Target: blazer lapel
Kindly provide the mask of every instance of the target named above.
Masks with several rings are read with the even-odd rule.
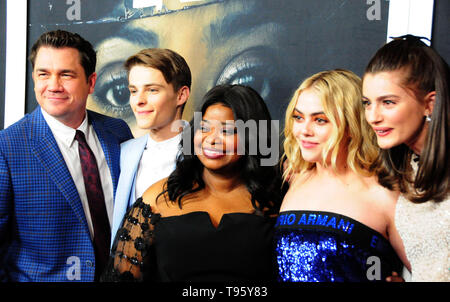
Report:
[[[121,166],[120,177],[119,177],[117,193],[114,199],[114,203],[113,222],[111,244],[113,244],[116,233],[120,226],[128,208],[131,202],[134,202],[134,197],[136,178],[139,163],[145,147],[147,143],[148,135],[143,136],[138,138],[127,143],[121,147]]]
[[[120,174],[120,143],[117,139],[104,124],[100,121],[95,119],[92,114],[88,111],[89,120],[92,124],[95,131],[102,147],[104,154],[106,160],[111,173],[112,180],[113,186],[113,192],[114,198],[116,192],[119,174]]]
[[[81,201],[78,192],[62,155],[59,149],[55,139],[50,129],[42,115],[40,107],[39,107],[30,115],[31,121],[31,131],[32,151],[38,159],[52,180],[56,185],[73,209],[80,222],[85,225],[86,231],[89,233],[86,219]]]
[[[126,155],[127,159],[130,163],[129,165],[122,165],[128,168],[124,175],[128,180],[129,183],[125,186],[127,187],[129,192],[130,192],[127,199],[128,203],[127,202],[127,207],[133,204],[135,200],[134,196],[136,184],[136,180],[137,172],[141,158],[147,144],[148,137],[149,135],[147,134],[135,140],[132,144],[128,145],[128,148],[122,154]]]

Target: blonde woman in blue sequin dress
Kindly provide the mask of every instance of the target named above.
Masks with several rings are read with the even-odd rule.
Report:
[[[382,187],[378,182],[378,174],[383,172],[377,163],[378,153],[374,135],[364,118],[364,110],[361,103],[361,80],[354,73],[344,70],[332,70],[318,73],[305,80],[295,93],[287,109],[285,124],[285,170],[284,177],[289,183],[290,187],[283,201],[277,222],[275,238],[279,281],[299,281],[352,282],[383,281],[395,271],[401,270],[402,262],[409,266],[404,253],[402,243],[394,225],[395,204],[399,194]]]

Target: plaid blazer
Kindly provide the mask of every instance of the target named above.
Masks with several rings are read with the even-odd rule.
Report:
[[[75,185],[54,137],[42,115],[40,107],[6,129],[0,132],[0,280],[11,281],[93,281],[95,268],[95,256],[82,204]],[[113,190],[115,195],[120,169],[120,143],[132,138],[131,131],[124,121],[88,111],[89,118],[102,146],[106,160],[112,175]]]

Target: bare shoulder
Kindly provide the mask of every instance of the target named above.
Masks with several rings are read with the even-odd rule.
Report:
[[[309,199],[309,196],[312,190],[310,187],[305,185],[305,182],[309,179],[309,175],[294,173],[291,177],[289,181],[289,188],[284,197],[280,210],[281,211],[293,210],[301,208],[304,206],[305,201]]]
[[[150,186],[144,193],[142,197],[144,203],[148,204],[152,207],[155,212],[159,212],[157,209],[157,202],[156,202],[158,197],[165,189],[168,178],[164,178]],[[163,199],[168,198],[165,194],[160,196],[159,199]]]
[[[399,192],[394,190],[390,190],[384,187],[378,183],[376,177],[369,177],[368,182],[369,188],[368,193],[372,201],[388,211],[391,212],[395,209],[395,206],[399,196]]]

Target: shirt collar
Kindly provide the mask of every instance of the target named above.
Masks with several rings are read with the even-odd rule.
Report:
[[[82,131],[85,135],[87,140],[88,134],[88,116],[86,111],[85,117],[83,121],[80,126],[76,129],[74,129],[65,125],[49,114],[41,108],[42,115],[50,128],[54,136],[67,147],[70,148],[75,138],[76,130]]]

